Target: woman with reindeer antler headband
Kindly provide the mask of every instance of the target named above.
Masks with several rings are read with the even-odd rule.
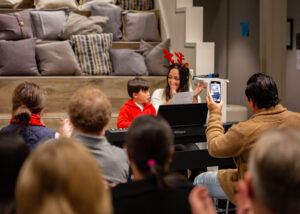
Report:
[[[163,52],[165,58],[169,60],[170,64],[167,76],[167,84],[165,88],[156,89],[153,93],[151,101],[157,112],[160,105],[171,104],[172,100],[174,94],[178,92],[185,92],[189,91],[189,74],[190,72],[189,67],[189,63],[183,63],[183,60],[185,60],[184,55],[180,52],[176,52],[174,53],[177,58],[177,63],[173,58],[173,54],[164,49]],[[193,95],[193,103],[197,103],[200,102],[200,98],[198,96],[202,91],[206,85],[201,85],[198,83]]]

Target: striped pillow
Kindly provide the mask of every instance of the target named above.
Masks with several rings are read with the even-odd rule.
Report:
[[[153,0],[119,0],[120,7],[126,10],[152,10],[153,8]]]
[[[109,51],[112,45],[112,34],[90,34],[86,35],[73,35],[71,38],[75,45],[74,50],[80,65],[83,75],[109,75],[112,71],[112,66],[110,58]]]

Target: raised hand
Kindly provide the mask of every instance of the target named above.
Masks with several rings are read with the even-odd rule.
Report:
[[[73,131],[73,127],[69,119],[65,118],[61,118],[60,121],[60,126],[59,131],[60,137],[64,137],[69,138],[71,137]]]
[[[203,89],[207,87],[207,84],[203,82],[200,86],[200,83],[198,83],[196,89],[195,88],[193,96],[196,97],[203,91]]]
[[[251,198],[251,194],[249,189],[247,185],[250,185],[245,181],[246,180],[250,181],[249,180],[249,174],[248,172],[245,174],[245,180],[242,181],[239,181],[237,184],[236,205],[236,214],[254,214],[253,206]]]
[[[220,103],[218,103],[214,102],[212,97],[210,93],[208,91],[208,94],[206,98],[208,110],[211,112],[221,112],[223,104],[223,100],[222,99]]]
[[[196,186],[198,187],[194,187],[189,196],[189,201],[191,208],[192,213],[195,214],[215,214],[217,213],[215,207],[209,194],[206,188],[207,187],[201,186]]]
[[[173,97],[173,96],[176,92],[176,85],[171,85],[170,88],[170,94],[171,100]]]

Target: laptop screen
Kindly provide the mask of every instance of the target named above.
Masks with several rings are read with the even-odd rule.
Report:
[[[160,116],[164,118],[169,123],[172,128],[177,127],[192,126],[196,126],[203,125],[206,123],[207,113],[208,112],[207,105],[206,103],[195,103],[191,104],[182,104],[164,105],[160,105],[159,109],[158,110],[158,116]]]

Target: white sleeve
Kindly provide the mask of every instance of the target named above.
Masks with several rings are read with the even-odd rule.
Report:
[[[151,102],[152,104],[155,108],[158,113],[158,110],[159,106],[165,103],[163,99],[163,95],[164,89],[156,89],[153,93],[151,98]]]

